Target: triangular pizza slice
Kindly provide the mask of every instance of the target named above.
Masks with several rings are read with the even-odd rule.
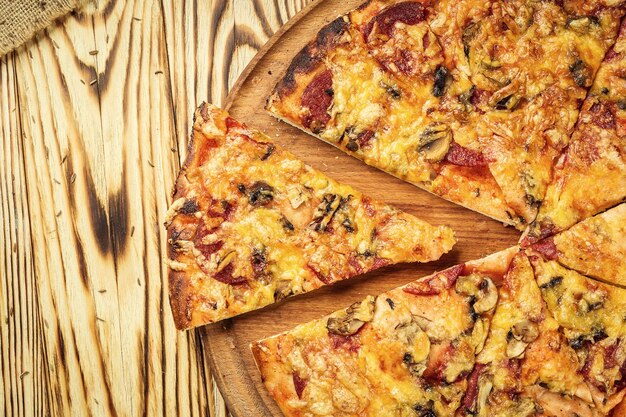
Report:
[[[205,103],[196,112],[188,156],[175,185],[174,199],[166,221],[168,236],[170,301],[176,326],[182,329],[213,322],[265,306],[281,299],[374,270],[382,266],[402,262],[425,262],[437,259],[452,248],[455,241],[452,230],[443,226],[435,227],[415,217],[362,194],[350,186],[339,183],[307,165],[272,142],[267,136],[236,121],[224,111]]]
[[[516,247],[478,261],[456,266],[355,304],[321,319],[299,326],[292,330],[251,344],[252,352],[268,391],[287,417],[298,417],[312,415],[343,417],[352,416],[451,416],[459,409],[468,386],[468,377],[474,367],[476,355],[483,349],[498,298],[495,282],[500,281],[512,256],[518,251]]]
[[[541,253],[546,259],[555,260],[566,267],[610,284],[616,284],[626,287],[626,202],[605,212],[589,218],[554,236],[545,239],[532,245],[533,249]]]
[[[607,54],[594,82],[593,86],[583,105],[577,125],[568,147],[562,154],[554,168],[552,179],[536,220],[533,224],[528,236],[530,240],[542,238],[566,229],[584,219],[618,204],[626,199],[626,22],[623,21],[618,40]]]

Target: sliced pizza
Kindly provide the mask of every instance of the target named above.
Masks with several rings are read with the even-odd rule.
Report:
[[[267,136],[236,121],[224,111],[203,103],[196,112],[188,156],[175,185],[174,198],[166,223],[168,233],[170,302],[177,328],[184,329],[216,321],[262,307],[289,296],[301,293],[388,265],[400,262],[424,262],[437,259],[456,243],[451,229],[443,226],[435,227],[415,217],[368,197],[351,187],[337,182],[307,165],[272,142]]]
[[[541,253],[544,258],[557,261],[566,267],[611,284],[626,286],[626,203],[578,223],[566,231],[545,239],[532,245],[533,249]]]
[[[536,221],[532,226],[529,236],[531,240],[545,237],[565,229],[584,219],[626,200],[626,20],[622,25],[617,42],[607,54],[581,111],[580,117],[568,148],[565,150],[555,166],[552,181],[542,204]]]
[[[495,282],[500,281],[511,257],[518,249],[514,248],[479,261],[453,267],[375,297],[369,297],[329,316],[300,326],[291,331],[254,343],[252,351],[263,380],[270,394],[287,417],[299,417],[315,415],[340,417],[357,416],[452,416],[459,407],[468,384],[467,378],[473,368],[476,356],[483,348],[498,296]]]
[[[578,372],[584,379],[589,389],[589,397],[581,396],[581,398],[592,405],[602,415],[606,415],[626,396],[626,289],[598,282],[565,267],[554,261],[546,260],[541,257],[532,257],[532,261],[537,283],[541,289],[542,297],[548,310],[561,328],[567,344],[574,352],[579,362]],[[537,357],[536,366],[541,367],[542,357]]]
[[[552,164],[567,145],[582,102],[604,55],[614,40],[623,10],[598,0],[553,2],[451,0],[438,2],[422,1],[371,1],[330,23],[295,58],[269,98],[266,107],[272,114],[313,134],[363,161],[447,199],[520,228],[534,219],[550,178]]]
[[[469,385],[459,414],[466,416],[511,416],[524,417],[545,415],[552,416],[572,415],[587,416],[596,415],[590,389],[580,371],[582,367],[574,349],[570,347],[565,336],[560,330],[558,321],[554,319],[542,298],[542,289],[535,279],[533,267],[526,253],[520,251],[511,263],[499,292],[499,298],[485,347],[477,359],[477,364],[469,378]]]

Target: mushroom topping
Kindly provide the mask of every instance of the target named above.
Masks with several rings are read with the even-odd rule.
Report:
[[[372,320],[374,312],[375,298],[369,295],[365,300],[353,304],[347,309],[329,318],[327,322],[327,328],[329,333],[341,336],[350,336],[354,334],[367,322]]]
[[[479,380],[479,386],[477,398],[477,405],[476,414],[480,415],[481,411],[486,409],[486,405],[488,397],[492,390],[493,386],[492,380],[486,377],[480,377]]]
[[[498,298],[498,292],[496,287],[490,278],[484,277],[480,285],[480,291],[477,297],[477,301],[473,305],[474,310],[477,314],[481,314],[490,310],[494,308],[497,302]]]
[[[394,99],[400,99],[402,95],[402,93],[398,86],[394,84],[395,85],[388,84],[382,81],[378,84],[386,90],[389,95]]]
[[[587,64],[581,59],[577,59],[574,63],[569,66],[569,70],[573,78],[577,85],[581,87],[586,88],[591,86],[592,79],[592,75],[591,70]]]
[[[235,251],[230,251],[225,255],[221,258],[217,265],[216,273],[219,273],[235,259],[237,255]]]
[[[471,338],[471,342],[474,347],[474,353],[477,355],[483,350],[488,333],[489,325],[486,318],[481,318],[475,322],[474,326],[472,330]]]
[[[509,331],[507,335],[508,340],[506,353],[508,358],[521,358],[523,355],[528,344],[537,339],[539,332],[537,325],[529,320],[524,320],[515,324]]]
[[[512,111],[516,109],[520,103],[522,97],[520,91],[520,82],[517,79],[501,88],[492,95],[488,104],[498,110],[505,110]]]
[[[470,24],[464,29],[462,37],[462,42],[464,46],[464,52],[466,57],[469,58],[470,50],[470,42],[479,34],[480,30],[480,21]]]
[[[436,67],[434,83],[432,93],[436,97],[441,97],[445,93],[446,85],[447,80],[449,75],[449,72],[445,66],[441,65]]]
[[[351,196],[343,198],[336,194],[326,194],[316,209],[313,219],[309,225],[312,228],[317,232],[321,232],[325,231],[328,225],[332,220],[335,214],[344,204],[350,200]]]
[[[606,294],[601,292],[596,291],[592,291],[584,294],[578,303],[578,310],[582,313],[586,313],[602,308],[604,305]]]
[[[450,128],[445,124],[436,122],[431,124],[421,133],[419,137],[418,152],[423,155],[430,162],[438,162],[442,160],[448,152],[452,139],[452,133]]]
[[[476,90],[476,88],[473,84],[469,89],[463,92],[459,95],[459,101],[465,106],[466,110],[466,111],[470,111],[473,107],[472,98],[473,97]]]
[[[520,340],[526,343],[530,343],[537,339],[539,333],[538,326],[534,323],[528,320],[523,320],[514,325],[511,329],[511,333],[515,339]]]
[[[455,286],[457,293],[469,296],[474,297],[474,301],[472,306],[473,310],[476,314],[482,314],[494,308],[498,299],[498,292],[496,287],[492,280],[488,277],[477,274],[469,274],[471,275],[458,277]]]
[[[248,197],[249,203],[254,206],[265,206],[270,203],[273,199],[274,195],[274,188],[266,183],[262,181],[257,181],[250,187]]]
[[[582,34],[588,33],[593,26],[598,27],[600,24],[598,18],[595,16],[579,16],[568,19],[566,26],[576,32]]]
[[[274,300],[279,301],[288,297],[295,294],[291,285],[291,281],[285,280],[281,280],[276,282],[274,294]]]

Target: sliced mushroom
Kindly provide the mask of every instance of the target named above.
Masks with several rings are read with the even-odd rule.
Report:
[[[455,289],[457,293],[468,296],[476,296],[479,291],[479,286],[482,281],[483,277],[477,274],[471,274],[466,276],[459,276],[456,281],[455,285]]]
[[[455,288],[456,292],[460,294],[473,297],[474,299],[472,306],[474,313],[478,315],[488,311],[495,307],[498,299],[498,292],[496,287],[492,280],[488,277],[477,274],[469,274],[471,275],[457,277]]]
[[[480,286],[480,292],[478,293],[477,300],[473,306],[474,311],[478,314],[484,313],[494,308],[496,305],[498,298],[498,293],[497,289],[495,285],[491,279],[487,277],[483,277]]]
[[[524,320],[515,324],[510,330],[507,336],[508,341],[507,346],[507,357],[512,358],[521,358],[525,352],[527,345],[537,339],[539,332],[537,325],[529,320]]]
[[[442,65],[438,65],[435,71],[434,79],[434,83],[432,93],[436,97],[441,97],[445,92],[446,88],[447,80],[449,76],[449,72],[447,68]]]
[[[606,299],[606,294],[602,292],[596,291],[591,291],[584,294],[579,302],[578,306],[581,313],[585,313],[599,309],[603,307]]]
[[[417,377],[421,377],[427,368],[427,360],[417,360],[413,358],[412,354],[407,352],[403,358],[403,362],[407,367],[412,375]]]
[[[464,30],[462,36],[462,42],[464,46],[464,52],[466,57],[469,58],[470,52],[470,42],[477,37],[480,31],[480,21],[473,23],[469,24]]]
[[[220,259],[217,265],[217,268],[215,272],[218,273],[221,271],[233,261],[236,257],[237,253],[234,251],[230,251]]]
[[[591,86],[592,80],[592,72],[590,67],[581,59],[577,59],[576,61],[569,66],[569,70],[576,84],[581,87],[586,88]]]
[[[365,300],[352,304],[349,308],[342,312],[338,313],[334,316],[329,318],[327,322],[327,328],[329,333],[342,336],[349,336],[354,334],[366,323],[372,320],[374,312],[375,298],[369,295]]]
[[[579,16],[568,19],[566,26],[576,32],[581,34],[585,34],[589,32],[593,26],[598,27],[599,25],[599,19],[595,16]]]
[[[477,355],[483,350],[487,336],[488,336],[489,324],[486,318],[481,318],[476,321],[472,330],[471,338],[471,342],[474,347],[474,353]]]
[[[279,301],[295,294],[292,287],[292,281],[284,280],[276,281],[274,293],[274,300]]]
[[[523,342],[516,339],[512,339],[508,342],[506,351],[507,357],[512,359],[517,358],[521,358],[523,355],[528,344]]]
[[[487,401],[491,392],[493,388],[493,384],[490,377],[481,377],[478,382],[479,386],[477,398],[477,404],[476,415],[480,416],[485,414],[486,409]]]
[[[538,326],[534,323],[528,320],[524,320],[515,324],[511,329],[511,332],[514,339],[520,340],[526,343],[530,343],[536,340],[539,335],[539,331]]]
[[[341,205],[343,199],[338,194],[326,194],[316,209],[312,220],[309,226],[318,232],[322,232],[326,230],[326,228]]]
[[[476,88],[473,84],[471,88],[466,91],[462,92],[459,96],[459,101],[465,106],[466,110],[467,111],[471,111],[473,107],[472,101],[472,97],[473,97],[476,90]]]
[[[516,109],[520,103],[522,97],[520,91],[520,81],[515,80],[496,91],[490,98],[489,105],[498,110],[505,110],[512,111]]]
[[[264,206],[268,204],[273,200],[274,194],[274,188],[268,184],[263,181],[256,181],[250,188],[248,192],[248,199],[250,204],[254,206]]]
[[[425,159],[431,162],[438,162],[442,160],[448,152],[452,139],[452,133],[450,128],[445,124],[436,122],[429,125],[419,136],[418,152],[424,155]]]

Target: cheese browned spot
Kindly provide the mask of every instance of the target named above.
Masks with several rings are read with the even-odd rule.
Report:
[[[196,113],[189,156],[178,178],[172,207],[167,217],[171,296],[170,300],[177,327],[182,329],[216,321],[262,307],[270,303],[394,263],[435,260],[449,250],[455,241],[450,228],[433,226],[412,216],[365,196],[350,186],[338,183],[310,167],[273,143],[267,136],[244,125],[213,106],[204,103]],[[323,108],[312,112],[319,123]]]

